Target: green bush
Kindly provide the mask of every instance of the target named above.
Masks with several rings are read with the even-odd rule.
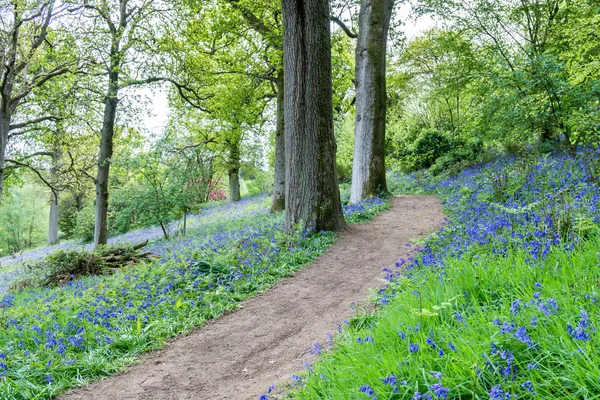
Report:
[[[427,129],[421,131],[415,139],[405,138],[400,138],[396,144],[397,149],[396,153],[400,163],[401,167],[404,172],[410,172],[428,168],[434,164],[440,157],[452,150],[452,142],[446,133],[438,130],[431,129]]]
[[[76,217],[76,223],[74,231],[74,237],[81,239],[84,243],[88,243],[92,241],[94,237],[95,213],[95,206],[91,204],[86,206],[81,210],[77,212]]]
[[[463,140],[458,139],[453,142],[451,151],[439,157],[429,169],[429,173],[436,175],[443,173],[451,176],[457,174],[463,169],[477,162],[481,162],[484,154],[484,149],[483,142],[478,139]]]
[[[251,177],[253,179],[244,180],[247,189],[248,195],[253,196],[263,193],[267,193],[272,191],[273,187],[273,178],[272,174],[265,172],[261,170],[255,170]]]

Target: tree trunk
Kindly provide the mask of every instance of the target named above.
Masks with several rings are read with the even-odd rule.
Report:
[[[333,128],[331,55],[329,11],[329,0],[283,0],[284,40],[284,102],[286,173],[286,230],[291,233],[299,226],[308,229],[337,231],[343,229],[344,222],[336,173],[336,146]]]
[[[10,114],[1,110],[0,111],[0,204],[1,206],[4,183],[5,173],[5,163],[6,151],[8,139],[8,135],[10,123]]]
[[[285,209],[285,165],[286,167],[285,156],[284,113],[284,78],[283,71],[279,71],[277,78],[277,124],[275,142],[275,154],[274,177],[273,196],[272,201],[271,212],[281,211]]]
[[[82,192],[77,192],[79,193],[74,194],[76,205],[76,209],[78,212],[83,210],[84,205],[83,199],[84,197],[84,193]]]
[[[50,210],[49,220],[48,243],[50,245],[54,245],[59,243],[59,231],[58,227],[59,215],[59,207],[58,202],[59,200],[58,193],[51,193]]]
[[[59,193],[51,189],[50,210],[49,219],[48,242],[49,245],[53,245],[59,243]],[[59,164],[61,155],[60,140],[60,136],[63,132],[62,122],[60,120],[57,124],[57,128],[55,135],[52,156],[52,162],[50,170],[52,182],[58,182],[59,178]]]
[[[356,92],[356,110],[354,152],[352,182],[350,202],[356,203],[369,196],[375,196],[382,192],[387,192],[385,164],[385,140],[386,118],[386,51],[389,26],[393,4],[394,0],[361,0],[359,19],[359,30],[355,56],[356,60],[355,78]]]
[[[114,127],[116,119],[116,113],[118,101],[117,97],[118,93],[118,67],[117,56],[113,54],[114,65],[111,64],[107,93],[105,100],[105,105],[104,116],[101,134],[100,150],[96,182],[96,208],[94,238],[93,248],[96,249],[98,246],[107,244],[107,231],[108,187],[110,164],[113,151],[113,145]]]
[[[229,147],[228,175],[229,181],[229,192],[231,201],[236,202],[241,200],[240,189],[239,175],[240,161],[240,145],[238,141],[231,141],[228,143]]]

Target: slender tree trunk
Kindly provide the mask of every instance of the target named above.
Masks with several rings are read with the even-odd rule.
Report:
[[[59,214],[59,198],[58,193],[51,192],[50,210],[49,221],[48,244],[50,245],[59,244],[59,232],[58,228]]]
[[[284,72],[285,76],[284,101],[286,172],[286,230],[293,233],[298,225],[308,229],[337,231],[343,229],[344,222],[336,173],[336,146],[333,128],[331,55],[329,11],[329,0],[283,0],[284,40]]]
[[[275,155],[274,176],[273,197],[272,201],[271,212],[281,211],[285,209],[285,165],[286,167],[285,156],[284,113],[284,78],[283,71],[279,71],[277,78],[277,124],[275,142]]]
[[[382,192],[387,192],[385,164],[385,140],[386,118],[386,51],[389,26],[393,4],[394,0],[361,0],[359,19],[359,30],[356,51],[356,68],[355,72],[356,92],[356,110],[354,152],[352,182],[350,202],[356,203],[369,196],[374,196]]]
[[[228,169],[229,187],[230,201],[236,202],[241,200],[240,189],[239,175],[240,161],[240,146],[239,141],[235,140],[229,142],[229,154]]]
[[[105,99],[105,105],[104,116],[101,134],[100,150],[96,182],[96,208],[94,238],[93,248],[107,244],[107,230],[108,188],[110,165],[111,158],[113,153],[113,143],[114,129],[118,100],[118,82],[119,76],[118,71],[119,65],[116,60],[117,56],[113,53],[113,62],[109,74],[109,79],[107,93]]]
[[[83,200],[84,194],[85,193],[79,192],[75,194],[74,195],[76,203],[76,209],[78,212],[82,210],[84,206]]]
[[[0,205],[2,201],[3,188],[4,184],[5,172],[5,163],[6,151],[8,139],[8,135],[10,123],[10,115],[4,111],[0,111]]]
[[[59,220],[59,193],[51,189],[48,238],[48,244],[53,245],[59,243],[59,228],[58,224]],[[58,123],[55,140],[53,148],[51,170],[50,168],[52,182],[57,182],[59,179],[59,163],[61,155],[61,150],[59,142],[59,137],[63,131],[61,122],[59,121]]]

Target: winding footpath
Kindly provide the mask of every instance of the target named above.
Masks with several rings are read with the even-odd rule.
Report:
[[[334,333],[340,323],[354,313],[350,306],[351,302],[364,302],[372,289],[382,285],[382,268],[391,266],[408,251],[404,245],[412,239],[425,236],[439,227],[444,217],[439,200],[431,196],[397,196],[392,201],[392,208],[378,216],[369,224],[348,226],[340,239],[311,265],[289,278],[283,279],[271,289],[241,304],[238,310],[180,337],[174,339],[162,349],[141,358],[140,362],[119,375],[76,389],[61,396],[62,400],[87,399],[146,399],[167,400],[192,399],[257,399],[272,384],[289,382],[291,374],[303,369],[303,361],[312,361],[314,357],[308,351],[314,343],[327,342],[326,332]]]

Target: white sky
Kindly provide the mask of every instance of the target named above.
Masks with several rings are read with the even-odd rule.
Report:
[[[165,126],[167,122],[169,114],[168,94],[167,87],[153,90],[148,88],[140,89],[139,93],[144,96],[150,98],[150,103],[148,104],[149,116],[144,119],[144,126],[150,133],[160,134]],[[404,20],[403,29],[407,38],[412,39],[435,25],[435,21],[428,16],[415,19],[410,15],[411,11],[411,4],[403,3],[396,15]]]

